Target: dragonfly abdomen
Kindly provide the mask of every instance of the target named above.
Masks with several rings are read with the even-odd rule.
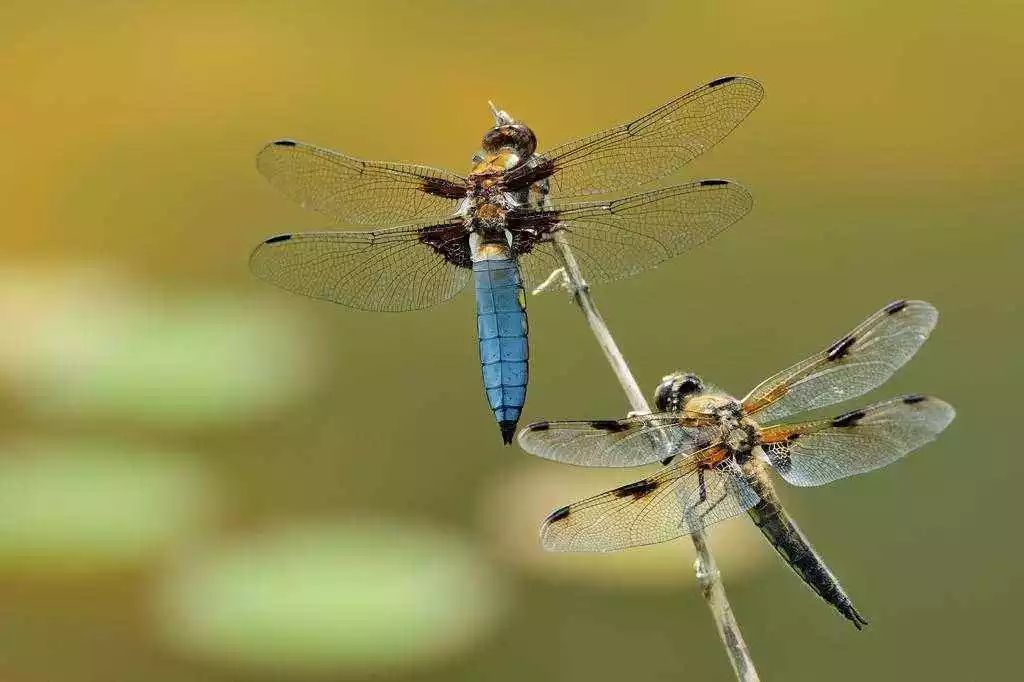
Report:
[[[524,404],[528,375],[528,328],[522,280],[516,263],[510,256],[507,249],[494,245],[487,245],[486,254],[473,262],[477,307],[479,350],[484,384],[489,404],[500,427],[505,444],[510,444]]]
[[[747,512],[754,522],[787,564],[822,598],[853,623],[859,630],[868,623],[856,609],[836,578],[813,549],[809,542],[779,503],[772,499],[766,499],[763,495],[761,501]]]

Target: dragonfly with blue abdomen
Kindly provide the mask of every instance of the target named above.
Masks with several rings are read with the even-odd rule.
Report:
[[[533,130],[495,109],[495,126],[487,131],[468,177],[425,166],[362,160],[293,140],[271,142],[258,154],[257,167],[276,187],[304,206],[351,225],[385,228],[367,232],[333,231],[281,234],[267,239],[254,250],[249,264],[256,275],[288,290],[364,310],[397,311],[424,308],[449,299],[474,280],[476,293],[480,359],[487,398],[506,444],[512,439],[525,399],[528,374],[527,322],[523,283],[537,284],[562,263],[555,240],[565,240],[590,281],[604,281],[626,276],[657,264],[711,238],[749,212],[753,201],[742,187],[726,180],[704,180],[613,200],[564,203],[560,199],[613,192],[659,179],[698,156],[726,136],[756,107],[763,95],[760,84],[745,77],[721,78],[673,100],[636,120],[538,154]]]
[[[520,432],[518,441],[526,451],[548,459],[584,466],[629,467],[661,462],[669,466],[647,478],[555,510],[544,522],[541,533],[546,549],[565,551],[607,551],[666,541],[746,512],[783,558],[812,589],[860,629],[867,624],[837,580],[783,508],[767,472],[772,469],[793,486],[817,486],[884,467],[934,439],[954,419],[955,409],[936,397],[909,395],[848,411],[830,418],[794,423],[779,423],[782,419],[804,411],[825,407],[863,394],[882,384],[915,354],[937,322],[937,310],[926,302],[901,300],[889,304],[823,350],[761,382],[740,401],[709,386],[693,373],[667,375],[654,394],[658,412],[615,419],[532,423]]]

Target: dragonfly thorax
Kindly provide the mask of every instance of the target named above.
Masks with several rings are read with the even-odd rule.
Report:
[[[733,457],[741,464],[748,459],[752,449],[759,444],[759,429],[756,423],[745,415],[741,403],[731,396],[715,393],[706,393],[689,398],[682,409],[686,416],[702,421],[708,420],[717,425],[722,443]]]
[[[681,412],[717,423],[720,428],[724,443],[732,455],[746,455],[757,443],[758,428],[756,424],[744,415],[741,403],[734,398],[723,393],[710,392],[701,378],[691,373],[681,373],[677,372],[665,377],[656,390],[655,399],[658,411],[669,412]]]
[[[504,149],[499,152],[478,154],[474,159],[475,164],[470,172],[470,178],[473,183],[473,193],[486,195],[492,191],[501,189],[503,176],[505,172],[517,166],[522,162],[522,158],[514,150]]]
[[[502,192],[494,195],[485,197],[469,197],[464,217],[468,232],[475,237],[477,241],[484,243],[501,244],[511,247],[511,237],[507,228],[507,213],[514,205],[514,200]]]

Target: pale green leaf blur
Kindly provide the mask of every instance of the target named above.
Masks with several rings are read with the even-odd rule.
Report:
[[[0,574],[99,572],[114,569],[131,568],[167,558],[175,549],[194,541],[209,526],[215,497],[205,467],[193,457],[170,453],[158,453],[124,444],[25,442],[6,447],[0,460]]]
[[[491,620],[503,613],[498,577],[486,568],[486,562],[462,541],[417,523],[366,522],[286,526],[253,538],[242,538],[220,549],[210,549],[167,581],[162,602],[162,628],[168,641],[187,652],[245,667],[276,669],[280,674],[353,668],[369,673],[382,668],[405,667],[464,650],[488,631]]]
[[[268,235],[331,225],[277,193],[254,169],[254,155],[266,141],[291,136],[367,158],[414,161],[464,172],[490,120],[488,98],[534,128],[542,149],[626,120],[716,77],[743,73],[764,82],[766,99],[744,125],[677,178],[728,177],[748,186],[757,200],[752,214],[706,247],[631,279],[594,288],[596,298],[637,377],[649,389],[671,369],[691,370],[735,393],[825,345],[892,298],[925,298],[941,310],[939,326],[917,357],[868,400],[909,392],[935,393],[956,406],[958,417],[938,441],[887,469],[817,489],[780,488],[788,507],[871,623],[858,633],[796,579],[744,517],[720,525],[710,534],[736,614],[764,680],[1011,679],[1023,590],[1018,504],[1023,471],[1015,434],[1021,380],[1024,121],[1024,5],[1014,2],[804,3],[514,2],[32,3],[16,0],[0,7],[3,244],[0,265],[0,677],[11,682],[394,680],[425,682],[729,679],[730,673],[692,575],[692,548],[685,541],[608,556],[545,555],[535,542],[540,519],[556,506],[641,476],[629,471],[589,472],[538,461],[501,442],[481,390],[471,295],[423,312],[373,315],[285,294],[247,273],[248,252]],[[530,297],[531,383],[524,418],[614,417],[627,405],[578,312],[559,294]]]

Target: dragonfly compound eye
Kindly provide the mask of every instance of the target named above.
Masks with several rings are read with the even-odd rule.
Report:
[[[704,384],[698,376],[691,373],[673,373],[663,378],[655,392],[655,403],[658,410],[664,412],[681,410],[688,399],[704,391]]]
[[[486,152],[496,153],[504,149],[511,149],[522,159],[528,159],[536,150],[536,138],[531,129],[524,125],[518,124],[506,124],[491,129],[484,135],[482,147]]]

